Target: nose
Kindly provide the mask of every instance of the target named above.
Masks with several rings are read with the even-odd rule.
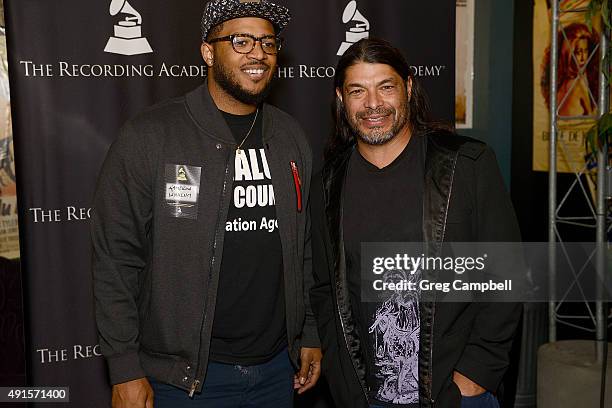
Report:
[[[375,109],[383,105],[383,101],[382,99],[376,90],[372,90],[367,93],[367,97],[365,101],[365,105],[366,107],[371,109]]]
[[[266,59],[267,55],[263,50],[261,40],[256,40],[255,43],[254,47],[248,55],[252,58],[257,60],[261,60]]]

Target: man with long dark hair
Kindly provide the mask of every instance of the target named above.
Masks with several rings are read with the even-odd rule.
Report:
[[[516,219],[493,152],[483,143],[457,135],[442,125],[431,121],[425,96],[401,52],[383,40],[367,39],[354,44],[339,61],[335,78],[336,129],[328,147],[325,164],[320,174],[314,177],[311,192],[313,259],[316,284],[310,293],[324,352],[323,370],[337,405],[341,407],[497,407],[496,393],[509,364],[508,357],[521,309],[514,303],[444,303],[421,299],[419,295],[397,291],[375,303],[362,300],[361,244],[365,242],[423,242],[430,256],[439,255],[442,242],[510,242],[521,241]],[[393,270],[382,279],[389,282],[417,280],[419,276],[405,276],[401,270]]]

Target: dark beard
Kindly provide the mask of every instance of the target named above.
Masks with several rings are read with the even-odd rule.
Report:
[[[272,82],[271,79],[260,93],[252,93],[243,88],[225,66],[219,64],[215,66],[213,73],[214,79],[222,89],[235,99],[247,105],[255,106],[261,104],[268,96],[270,92]]]

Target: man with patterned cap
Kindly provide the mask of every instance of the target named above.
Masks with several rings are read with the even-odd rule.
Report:
[[[321,355],[317,331],[307,295],[312,283],[308,203],[312,161],[310,148],[302,129],[291,116],[264,102],[277,67],[277,56],[282,44],[279,35],[291,19],[288,9],[266,0],[212,0],[206,4],[203,18],[201,52],[208,69],[207,82],[185,96],[153,106],[127,123],[110,149],[98,180],[92,224],[94,289],[100,345],[108,363],[112,392],[112,403],[114,408],[203,406],[210,407],[292,407],[294,388],[299,394],[314,386],[319,377]]]

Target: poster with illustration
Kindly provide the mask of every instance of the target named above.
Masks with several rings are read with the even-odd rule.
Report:
[[[585,134],[595,123],[599,110],[599,40],[601,29],[601,20],[595,17],[589,23],[587,11],[590,0],[561,0],[559,4],[559,16],[556,91],[556,115],[558,119],[558,139],[557,166],[558,172],[577,173],[585,169]],[[549,171],[550,107],[550,95],[551,37],[550,33],[552,12],[549,0],[536,0],[534,14],[533,76],[534,80],[533,171]]]
[[[10,259],[19,258],[19,246],[18,215],[16,189],[15,169],[11,115],[8,69],[6,35],[0,31],[0,256]]]

